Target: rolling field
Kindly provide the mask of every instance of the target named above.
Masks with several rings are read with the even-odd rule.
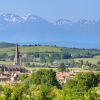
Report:
[[[29,46],[31,47],[26,46],[28,47],[22,46],[21,47],[20,45],[19,50],[22,54],[24,53],[28,53],[41,52],[61,52],[61,48],[50,46],[31,46],[33,47]],[[10,47],[8,48],[0,48],[0,54],[4,53],[8,53],[6,54],[10,55],[15,53],[15,47]]]

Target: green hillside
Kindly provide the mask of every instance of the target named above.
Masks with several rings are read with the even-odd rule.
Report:
[[[19,46],[19,50],[22,54],[27,53],[41,52],[61,52],[61,48],[49,46],[25,46],[27,47],[23,46]],[[7,47],[5,48],[0,48],[0,54],[3,53],[8,53],[6,54],[11,55],[15,53],[15,47]]]

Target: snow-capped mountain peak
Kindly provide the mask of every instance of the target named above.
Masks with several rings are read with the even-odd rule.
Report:
[[[65,19],[60,19],[56,21],[56,25],[65,25],[73,23],[69,20]]]
[[[31,20],[31,21],[35,21],[39,22],[40,19],[42,19],[37,16],[32,14],[28,14],[26,15],[21,17],[24,21]]]
[[[4,14],[0,15],[0,20],[3,20],[7,22],[16,23],[24,22],[28,21],[35,22],[33,21],[37,22],[41,22],[39,21],[43,19],[39,17],[32,14],[28,14],[23,16],[19,16],[15,14],[11,14],[7,13],[9,14]]]
[[[15,23],[15,22],[19,23],[23,21],[23,19],[19,16],[15,14],[2,14],[0,17],[2,20],[9,22]]]

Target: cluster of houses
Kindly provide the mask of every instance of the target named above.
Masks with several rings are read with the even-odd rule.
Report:
[[[57,80],[61,83],[65,83],[69,80],[73,78],[73,75],[74,77],[76,73],[79,73],[75,71],[71,71],[69,72],[57,72],[56,75]]]
[[[24,73],[27,72],[25,71],[27,70],[22,67],[18,67],[14,65],[10,66],[8,66],[0,65],[0,81],[13,81],[17,80],[18,76],[19,76]]]
[[[76,69],[73,70],[68,72],[57,72],[56,75],[57,80],[62,84],[67,82],[67,81],[72,79],[77,73],[87,73],[91,71],[87,70],[83,70],[79,69],[74,70]]]

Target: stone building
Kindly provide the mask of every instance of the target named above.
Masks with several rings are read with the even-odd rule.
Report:
[[[22,56],[19,51],[18,44],[17,42],[16,47],[16,51],[14,60],[14,64],[12,65],[17,65],[21,66],[22,64]]]

